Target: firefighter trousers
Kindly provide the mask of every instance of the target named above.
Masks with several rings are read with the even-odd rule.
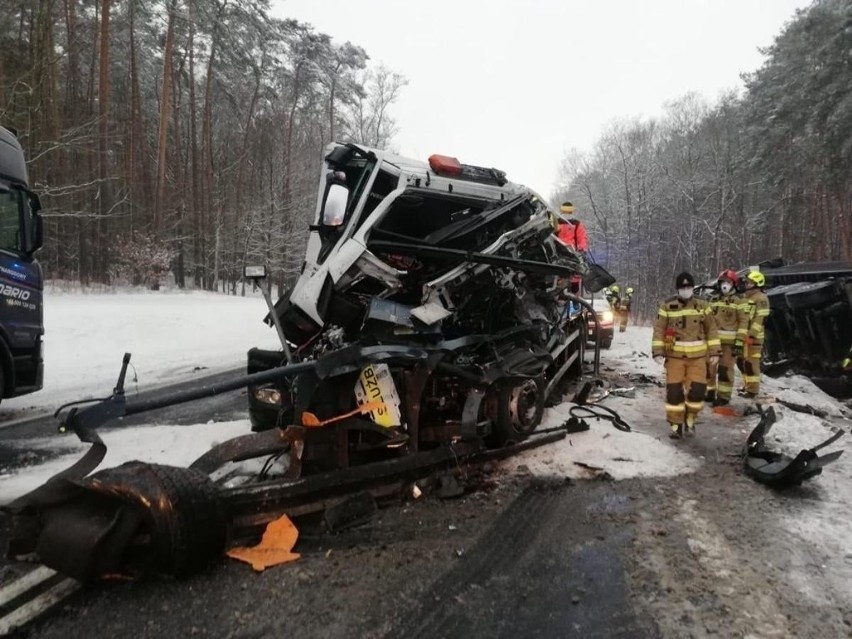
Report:
[[[758,394],[760,387],[760,370],[762,355],[762,344],[746,343],[744,346],[743,357],[737,359],[737,366],[742,371],[744,386],[744,390],[749,393]]]
[[[666,358],[665,366],[666,374],[666,398],[665,405],[667,421],[672,424],[683,424],[687,415],[695,416],[700,412],[703,406],[707,385],[707,356],[688,358],[671,356]]]
[[[620,313],[620,317],[619,332],[625,332],[628,324],[629,315],[629,311],[622,310]]]
[[[707,390],[708,396],[714,396],[723,399],[730,400],[733,391],[735,359],[733,355],[733,345],[722,343],[722,353],[718,362],[715,366],[708,361],[708,369]]]

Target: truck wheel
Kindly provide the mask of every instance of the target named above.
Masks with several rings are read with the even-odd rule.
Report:
[[[190,469],[166,466],[152,465],[152,470],[172,503],[172,510],[168,512],[151,511],[154,516],[154,541],[159,547],[164,571],[177,576],[185,576],[200,569],[211,560],[221,555],[226,544],[226,526],[217,488],[205,474]]]
[[[186,576],[200,569],[223,552],[226,541],[227,528],[223,509],[217,487],[204,473],[192,469],[137,462],[129,462],[118,467],[102,471],[89,478],[98,492],[117,497],[140,516],[144,532],[125,548],[117,547],[110,551],[115,560],[131,568],[131,573],[148,572],[151,568],[178,576]]]
[[[839,298],[839,293],[835,281],[824,281],[820,282],[809,283],[786,294],[786,299],[788,307],[792,309],[798,309],[814,307],[824,305],[834,301]]]
[[[541,378],[508,378],[497,382],[497,395],[496,418],[494,422],[494,431],[489,441],[491,445],[500,447],[522,441],[528,437],[540,423],[543,415],[545,384]]]

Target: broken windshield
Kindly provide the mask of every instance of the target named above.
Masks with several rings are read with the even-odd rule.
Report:
[[[375,240],[394,240],[469,250],[478,250],[489,245],[503,233],[519,226],[528,220],[533,213],[525,195],[506,202],[436,192],[423,189],[412,188],[407,190],[394,201],[370,235]]]

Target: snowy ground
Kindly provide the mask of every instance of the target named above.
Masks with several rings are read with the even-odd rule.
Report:
[[[627,382],[606,382],[605,389],[611,393],[600,402],[617,412],[632,428],[631,432],[618,431],[608,421],[586,418],[591,427],[590,431],[574,434],[552,447],[528,451],[505,462],[506,470],[580,478],[589,476],[588,469],[578,466],[577,461],[599,468],[617,480],[640,476],[673,476],[700,469],[703,460],[684,451],[669,439],[663,406],[665,371],[650,358],[651,328],[631,326],[625,334],[617,333],[611,349],[602,351],[602,377],[622,380],[649,378],[657,381],[658,385]],[[795,420],[783,418],[791,410],[781,407],[776,409],[780,419],[771,430],[770,438],[778,449],[795,453],[818,443],[829,436],[832,428],[845,423],[844,407],[811,383],[807,378],[796,376],[774,379],[764,376],[761,394],[776,398],[779,402],[806,408],[823,418],[795,412]],[[715,414],[706,406],[698,423],[718,428],[738,428],[744,439],[757,422],[757,416],[734,419]],[[573,404],[567,402],[545,410],[542,428],[556,426],[567,420]],[[839,441],[838,446],[852,445],[852,437]],[[738,410],[745,407],[744,401],[733,399]],[[619,387],[627,391],[626,397],[617,393]]]
[[[108,396],[114,387],[125,351],[133,354],[126,384],[128,396],[141,390],[245,366],[247,350],[253,346],[276,348],[276,332],[261,321],[267,309],[261,296],[239,297],[203,292],[162,291],[154,292],[69,293],[47,290],[45,306],[45,382],[42,391],[0,403],[0,441],[5,420],[53,412],[61,404],[83,398]],[[101,433],[109,451],[101,467],[112,467],[132,459],[184,466],[209,449],[212,444],[249,431],[248,419],[235,422],[181,426],[159,425],[151,427],[116,429]],[[0,503],[5,503],[35,487],[77,459],[88,446],[80,443],[71,435],[52,435],[46,438],[17,440],[9,444],[32,452],[33,459],[44,458],[35,451],[45,451],[50,461],[15,470],[0,468]]]
[[[203,292],[185,292],[177,290],[103,293],[69,293],[48,289],[45,293],[44,316],[45,333],[44,344],[45,377],[43,389],[35,393],[1,401],[0,422],[10,413],[25,410],[51,411],[63,403],[87,397],[101,397],[109,394],[116,382],[124,352],[130,352],[132,356],[126,387],[128,393],[209,373],[244,366],[248,349],[253,346],[276,348],[276,333],[261,321],[267,312],[264,300],[258,295],[242,297]]]

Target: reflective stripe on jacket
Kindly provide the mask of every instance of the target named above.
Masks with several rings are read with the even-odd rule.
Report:
[[[706,302],[694,298],[686,301],[673,297],[664,301],[659,308],[652,340],[652,349],[653,357],[658,355],[691,358],[717,355],[721,354],[721,345],[711,307]]]
[[[747,311],[748,307],[737,294],[731,293],[710,303],[717,326],[719,336],[722,344],[733,344],[738,339],[744,342],[747,334],[749,319]]]

